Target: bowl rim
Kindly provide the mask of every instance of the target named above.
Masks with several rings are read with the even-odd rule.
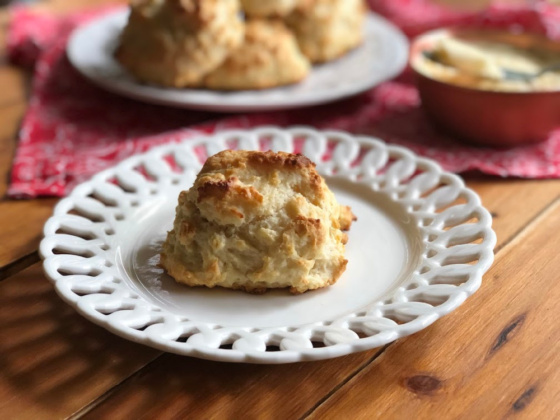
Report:
[[[408,64],[417,77],[419,76],[443,86],[452,88],[468,92],[479,92],[486,95],[507,96],[520,96],[524,97],[531,96],[552,96],[560,94],[560,86],[553,90],[529,91],[510,91],[483,89],[475,87],[471,87],[455,84],[441,80],[419,70],[415,64],[416,57],[423,51],[422,47],[432,39],[442,35],[456,33],[477,32],[497,35],[501,34],[521,37],[522,36],[529,37],[535,40],[546,40],[550,44],[557,45],[560,53],[560,40],[554,40],[544,35],[528,31],[516,33],[505,29],[479,28],[471,26],[456,25],[437,28],[423,33],[414,38],[411,43]]]

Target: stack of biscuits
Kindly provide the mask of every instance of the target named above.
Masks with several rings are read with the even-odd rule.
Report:
[[[219,90],[236,90],[263,89],[301,82],[308,74],[312,64],[325,62],[338,58],[361,43],[366,9],[362,0],[131,0],[129,20],[121,35],[120,44],[115,54],[118,61],[141,82],[163,86],[181,88],[207,88]]]

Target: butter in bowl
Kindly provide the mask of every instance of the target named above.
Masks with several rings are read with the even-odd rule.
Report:
[[[560,43],[538,35],[526,33],[516,34],[504,31],[447,28],[429,32],[417,38],[413,43],[411,51],[411,66],[416,74],[423,106],[433,121],[445,130],[464,140],[481,145],[492,146],[508,146],[540,142],[553,130],[560,127]]]

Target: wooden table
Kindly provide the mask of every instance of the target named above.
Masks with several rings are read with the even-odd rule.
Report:
[[[560,234],[560,180],[507,180],[488,177],[467,178],[467,184],[481,196],[485,206],[493,213],[498,240],[495,264],[484,279],[481,289],[456,311],[421,332],[378,349],[326,361],[276,366],[225,364],[166,354],[126,341],[85,320],[59,299],[42,273],[37,251],[43,223],[49,216],[57,199],[13,200],[3,197],[0,205],[0,419],[89,418],[218,418],[239,419],[262,418],[282,419],[289,418],[440,418],[495,419],[504,417],[538,419],[560,418]],[[4,57],[0,65],[0,191],[5,195],[9,170],[16,144],[18,125],[26,107],[29,74],[8,64]],[[46,3],[40,6],[62,11],[69,6],[60,0]],[[2,56],[6,27],[6,11],[2,12]],[[71,3],[73,8],[102,1],[83,0]]]

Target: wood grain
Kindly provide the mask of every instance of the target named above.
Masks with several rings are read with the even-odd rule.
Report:
[[[36,251],[42,234],[42,227],[47,218],[52,214],[52,208],[58,200],[50,198],[24,201],[4,199],[0,202],[0,247],[0,280],[12,273],[12,269],[15,263]],[[8,106],[0,107],[0,195],[5,195],[7,190],[12,161],[15,152],[17,131],[25,109],[25,103],[16,103]]]
[[[119,338],[83,318],[57,296],[51,285],[43,276],[41,268],[39,264],[0,283],[0,419],[46,419],[67,417],[100,396],[109,388],[115,385],[156,357],[160,353],[147,347],[141,346]]]
[[[413,418],[417,419],[446,418],[498,419],[518,414],[527,419],[560,418],[560,326],[558,319],[560,256],[560,245],[560,199],[535,223],[500,252],[497,261],[487,276],[480,291],[458,310],[420,333],[399,341],[394,344],[317,409],[311,417],[316,419],[355,418]]]
[[[10,16],[8,8],[4,7],[0,7],[0,58],[1,62],[5,63],[6,61],[5,57],[6,53],[6,41],[8,26],[9,26]]]
[[[6,193],[9,181],[9,176],[16,147],[17,139],[17,133],[23,116],[25,111],[26,106],[23,102],[14,104],[8,106],[0,107],[0,197],[4,197]],[[0,84],[0,91],[4,85]]]
[[[109,394],[108,398],[102,402],[85,417],[102,418],[108,417],[127,418],[136,417],[143,413],[149,418],[159,416],[183,415],[196,406],[196,415],[200,417],[221,417],[230,414],[232,419],[244,414],[249,418],[258,418],[261,412],[272,418],[292,418],[301,416],[321,401],[321,395],[332,391],[336,386],[352,377],[368,359],[374,360],[375,353],[368,352],[365,359],[359,358],[355,359],[356,355],[338,360],[286,367],[264,367],[245,365],[241,368],[236,365],[220,365],[167,355]],[[491,210],[502,214],[502,222],[495,226],[502,244],[508,242],[514,233],[524,226],[560,193],[560,182],[540,183],[519,181],[510,188],[494,189],[491,182],[477,181],[474,186]],[[302,389],[292,387],[294,383],[306,383],[306,397],[302,399]],[[530,200],[519,201],[515,193],[522,191],[530,196]],[[227,377],[228,381],[220,386],[215,383],[215,376]],[[240,408],[251,405],[250,398],[256,401],[251,408]],[[510,211],[515,202],[519,212]],[[279,400],[277,411],[273,410],[275,400]],[[247,389],[248,395],[242,393],[237,389]],[[223,369],[224,375],[218,375],[218,369]],[[267,380],[256,380],[261,376],[265,376]],[[478,306],[469,299],[469,305]],[[340,365],[344,365],[344,370],[340,371]]]
[[[27,99],[29,86],[29,72],[12,65],[4,64],[0,66],[0,87],[2,87],[2,93],[0,96],[0,108],[11,105],[24,103]]]
[[[59,199],[50,198],[48,199],[40,199],[21,201],[0,201],[0,214],[2,214],[2,219],[0,222],[0,278],[6,277],[2,273],[12,264],[30,254],[37,251],[39,243],[42,237],[42,228],[45,222],[52,213],[53,206]]]
[[[483,204],[493,215],[493,227],[499,237],[496,249],[500,248],[518,233],[520,229],[524,227],[526,223],[534,218],[543,209],[560,196],[560,180],[543,180],[501,179],[493,177],[480,177],[476,178],[467,178],[466,185],[476,191],[481,197]]]
[[[375,356],[376,351],[369,351],[336,359],[310,363],[283,365],[265,365],[229,364],[199,360],[166,354],[123,385],[113,394],[83,417],[86,419],[114,418],[131,419],[141,418],[246,419],[286,419],[299,418],[330,392],[334,390],[340,382],[352,375]]]

